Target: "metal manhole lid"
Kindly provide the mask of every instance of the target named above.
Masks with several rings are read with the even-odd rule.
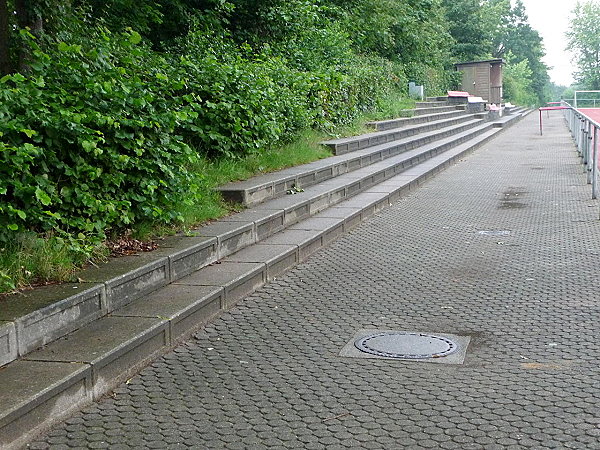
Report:
[[[360,351],[375,355],[389,358],[406,359],[416,359],[439,358],[452,354],[458,349],[458,345],[453,341],[445,337],[437,336],[428,334],[411,332],[381,332],[365,336],[355,341],[354,345]]]

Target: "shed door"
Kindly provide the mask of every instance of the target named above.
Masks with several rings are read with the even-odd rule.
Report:
[[[462,85],[461,90],[468,92],[473,95],[475,94],[475,78],[476,74],[474,66],[468,66],[461,68],[462,74]]]
[[[481,65],[477,67],[475,80],[476,84],[475,95],[482,97],[486,102],[490,97],[490,75],[489,64]]]

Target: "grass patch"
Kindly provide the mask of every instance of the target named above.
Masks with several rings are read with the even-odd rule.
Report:
[[[52,236],[41,237],[32,232],[19,234],[16,239],[4,248],[0,248],[0,292],[9,292],[27,285],[31,283],[42,284],[67,281],[71,279],[72,274],[90,259],[89,255],[73,252],[63,239]],[[106,247],[100,246],[91,250],[92,258],[101,258],[107,256]]]
[[[139,239],[148,239],[192,228],[212,219],[217,219],[239,209],[240,206],[225,202],[215,188],[229,182],[244,180],[256,175],[271,172],[321,159],[333,155],[328,149],[319,145],[319,142],[330,137],[324,133],[313,130],[305,130],[292,142],[277,148],[264,151],[244,158],[211,160],[203,159],[192,169],[198,176],[197,182],[200,187],[200,197],[193,205],[181,205],[179,212],[184,220],[175,226],[163,226],[150,223],[139,224],[133,231],[133,236]]]
[[[240,208],[240,206],[227,203],[214,188],[232,181],[244,180],[252,176],[306,163],[331,156],[331,151],[318,143],[333,137],[356,135],[374,130],[365,126],[366,122],[399,117],[402,110],[413,108],[415,101],[396,95],[379,104],[376,111],[366,113],[348,125],[339,128],[330,133],[312,130],[307,130],[301,133],[291,142],[283,146],[238,159],[201,160],[192,170],[196,173],[199,193],[194,204],[178,206],[179,212],[183,220],[179,224],[167,226],[149,222],[137,224],[131,232],[133,237],[140,239],[151,239],[193,228],[209,220],[220,218]],[[74,272],[90,259],[85,255],[73,252],[68,244],[61,239],[51,235],[43,237],[32,233],[24,233],[10,245],[0,250],[0,293],[13,291],[32,284],[40,284],[70,281]],[[109,254],[105,246],[91,250],[94,258],[103,258]]]

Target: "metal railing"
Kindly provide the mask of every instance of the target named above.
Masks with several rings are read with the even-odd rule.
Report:
[[[577,101],[577,105],[576,107],[581,108],[595,108],[600,107],[600,99],[596,98],[578,98],[576,99],[565,99],[564,102],[566,102],[575,107],[575,101],[576,100]]]
[[[598,139],[600,124],[584,114],[583,112],[575,108],[563,100],[562,104],[567,107],[564,111],[565,118],[576,145],[578,153],[582,160],[584,167],[584,171],[587,175],[587,183],[592,185],[592,199],[598,198],[598,162],[599,158]]]

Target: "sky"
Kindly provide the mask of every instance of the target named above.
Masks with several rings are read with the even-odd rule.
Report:
[[[539,32],[543,40],[546,53],[544,61],[550,67],[549,74],[552,81],[557,84],[567,86],[571,85],[573,81],[572,73],[573,67],[570,54],[565,50],[566,44],[566,38],[564,34],[568,30],[570,13],[574,7],[576,2],[575,0],[522,0],[525,5],[530,25]]]

